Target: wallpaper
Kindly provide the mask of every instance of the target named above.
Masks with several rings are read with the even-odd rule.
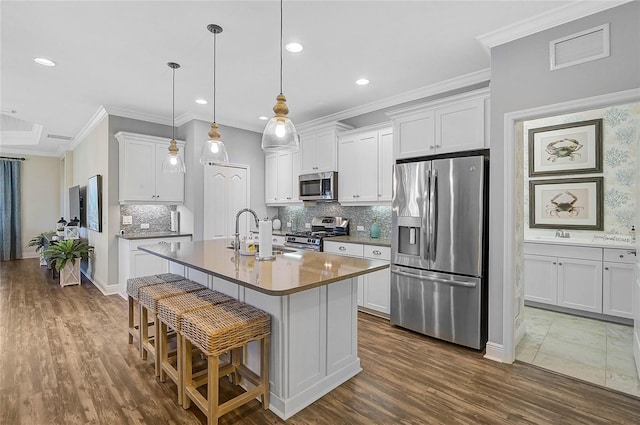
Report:
[[[554,125],[603,118],[603,173],[573,175],[567,174],[566,177],[583,177],[602,176],[604,180],[603,210],[604,214],[604,231],[571,231],[571,236],[586,238],[602,233],[628,235],[632,225],[639,227],[635,216],[637,197],[634,183],[638,164],[637,156],[640,137],[640,102],[581,112],[523,122],[524,182],[524,223],[525,237],[540,236],[555,236],[555,229],[532,229],[528,227],[529,193],[527,134],[529,129]],[[553,179],[565,176],[556,176],[552,177],[539,177]]]

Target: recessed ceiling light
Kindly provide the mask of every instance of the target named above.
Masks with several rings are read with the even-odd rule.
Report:
[[[285,47],[287,51],[294,53],[298,53],[302,51],[303,50],[303,46],[300,44],[296,42],[287,43]]]
[[[360,78],[362,79],[358,79],[355,83],[358,85],[363,86],[369,84],[369,80],[364,78]]]
[[[269,118],[265,116],[261,116],[257,118],[260,120],[268,120]]]
[[[44,58],[36,57],[38,58],[34,58],[34,61],[39,64],[45,66],[52,67],[56,65],[54,61]]]
[[[208,103],[207,100],[203,99],[197,99],[196,98],[195,103],[202,105],[206,105]]]

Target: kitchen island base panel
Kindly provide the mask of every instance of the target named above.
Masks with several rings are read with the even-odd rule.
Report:
[[[270,393],[270,410],[285,420],[359,373],[361,368],[357,350],[357,278],[352,278],[288,295],[276,296],[263,293],[214,276],[209,275],[206,286],[236,298],[271,314]],[[250,342],[247,352],[247,366],[259,375],[259,345]],[[192,268],[172,263],[169,268],[172,273],[182,273],[188,278],[193,272]]]

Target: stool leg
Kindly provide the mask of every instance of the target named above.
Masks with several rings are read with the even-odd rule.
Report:
[[[263,388],[263,393],[261,399],[263,408],[268,410],[270,402],[269,375],[270,349],[270,335],[266,335],[260,342],[261,346],[261,354],[260,369],[261,381]]]
[[[182,343],[183,354],[182,358],[183,362],[183,398],[182,407],[185,409],[189,409],[191,404],[191,400],[186,388],[193,386],[193,376],[192,353],[192,346],[191,342],[187,339],[183,337],[183,345]]]
[[[178,395],[178,404],[181,405],[183,404],[184,378],[183,373],[184,373],[183,368],[184,357],[182,336],[178,333],[176,333],[177,345],[177,353],[176,366],[178,377],[177,389]]]
[[[158,353],[159,346],[160,328],[161,326],[158,318],[157,313],[154,316],[154,355],[155,373],[156,377],[160,377],[160,357]]]
[[[157,366],[159,363],[159,371],[160,382],[166,382],[166,373],[162,367],[162,362],[168,362],[168,346],[167,325],[156,318],[158,325],[159,331],[159,336],[155,343],[156,345],[156,359],[160,360],[156,362]]]
[[[141,304],[139,304],[139,345],[140,357],[143,361],[147,359],[147,353],[144,347],[143,343],[148,340],[148,312],[146,308]]]
[[[132,344],[133,342],[133,335],[130,333],[135,329],[134,310],[134,301],[132,297],[128,295],[128,308],[129,322],[128,327],[129,325],[128,338],[128,344]]]
[[[207,357],[208,363],[208,388],[207,390],[208,394],[207,399],[208,407],[207,411],[208,425],[217,425],[218,423],[219,386],[219,357],[215,355],[211,355]]]

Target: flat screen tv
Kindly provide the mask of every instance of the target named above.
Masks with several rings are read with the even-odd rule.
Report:
[[[68,222],[77,217],[80,221],[81,227],[84,223],[84,220],[82,216],[83,209],[82,202],[81,187],[79,185],[69,188],[69,213]]]

